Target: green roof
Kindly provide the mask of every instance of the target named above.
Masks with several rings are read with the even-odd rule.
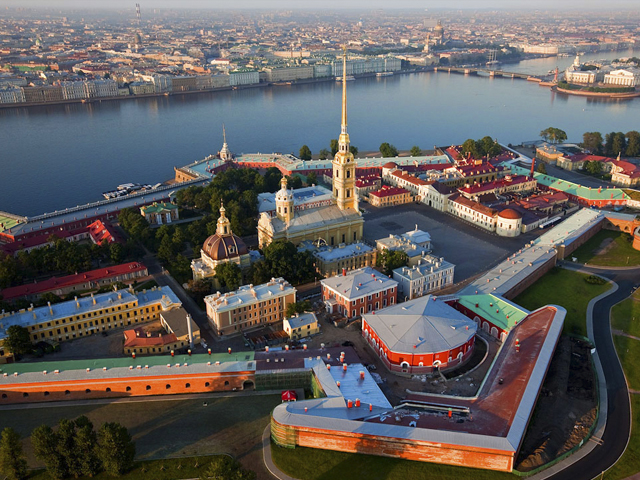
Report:
[[[24,223],[25,219],[20,218],[20,217],[9,214],[5,214],[2,212],[0,212],[0,224],[3,224],[0,227],[0,232],[8,230],[21,223]]]
[[[200,364],[220,362],[254,361],[254,351],[243,351],[241,352],[208,354],[180,355],[173,357],[166,355],[137,356],[135,360],[131,357],[105,358],[78,360],[63,360],[57,361],[17,363],[0,365],[0,374],[5,373],[12,375],[15,371],[19,374],[40,372],[45,371],[51,372],[56,371],[85,370],[89,368],[93,370],[105,368],[109,369],[133,366],[135,368],[139,365],[143,368],[147,365],[151,367],[177,363]]]
[[[489,294],[479,294],[475,295],[466,295],[460,296],[458,302],[463,306],[485,319],[491,322],[502,330],[509,331],[518,323],[522,321],[528,315],[527,311],[507,301],[500,297]]]
[[[160,213],[166,210],[174,210],[178,208],[178,206],[174,204],[170,203],[166,203],[155,203],[149,206],[141,207],[141,211],[145,214],[154,213]]]
[[[553,176],[536,172],[534,175],[535,180],[539,183],[555,190],[589,200],[620,200],[628,198],[628,196],[623,189],[617,188],[595,188],[587,187],[565,180],[559,179]],[[511,166],[511,170],[515,173],[525,175],[529,175],[529,171],[525,168],[515,166]]]

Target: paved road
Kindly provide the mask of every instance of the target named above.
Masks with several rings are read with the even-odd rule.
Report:
[[[615,293],[599,301],[594,305],[593,314],[593,322],[595,345],[602,363],[606,380],[608,401],[607,410],[607,422],[601,445],[596,446],[591,453],[567,468],[550,477],[555,480],[590,480],[598,476],[613,465],[619,458],[625,450],[630,432],[630,425],[631,413],[629,399],[629,394],[622,369],[617,356],[610,328],[610,311],[613,306],[628,297],[640,281],[640,268],[617,270],[610,270],[599,268],[584,267],[580,270],[589,273],[595,273],[613,280],[618,284],[619,288]]]

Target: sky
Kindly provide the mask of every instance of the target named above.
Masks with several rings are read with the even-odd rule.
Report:
[[[565,0],[561,2],[554,0],[538,0],[534,3],[521,0],[231,0],[143,0],[0,0],[0,6],[20,7],[81,8],[133,8],[136,2],[140,3],[142,8],[211,8],[222,9],[255,8],[261,9],[276,8],[310,8],[315,9],[360,8],[366,9],[379,8],[411,8],[484,9],[489,8],[512,9],[575,9],[579,8],[592,9],[603,9],[630,8],[637,7],[638,0],[610,0],[606,2],[599,0]]]

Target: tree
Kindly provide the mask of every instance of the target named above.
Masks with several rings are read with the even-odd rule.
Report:
[[[256,480],[256,473],[250,470],[243,469],[239,462],[231,458],[225,456],[221,456],[213,459],[200,477],[200,480]]]
[[[376,266],[381,267],[385,275],[391,275],[393,270],[407,265],[408,261],[408,257],[406,253],[400,250],[393,250],[385,249],[377,255]]]
[[[598,155],[602,154],[603,148],[603,140],[602,136],[600,132],[587,132],[583,134],[583,142],[582,146],[587,150],[593,154]]]
[[[469,156],[472,158],[480,158],[482,155],[478,148],[478,144],[474,139],[469,138],[463,142],[461,150],[462,156],[465,158]]]
[[[601,162],[595,161],[585,161],[584,164],[584,168],[589,174],[594,175],[598,175],[600,174],[602,170],[602,166]]]
[[[109,254],[110,258],[113,263],[118,264],[122,262],[124,255],[124,249],[123,245],[117,242],[113,242],[109,247]]]
[[[537,172],[546,175],[547,173],[546,164],[543,162],[539,162],[537,168],[536,167]]]
[[[415,145],[411,148],[410,153],[412,157],[421,156],[422,153],[420,147]]]
[[[626,139],[625,135],[621,132],[616,132],[613,138],[612,145],[612,156],[617,156],[625,153],[626,149]]]
[[[339,144],[338,139],[331,139],[330,144],[331,155],[332,157],[335,156],[339,149]]]
[[[120,476],[132,467],[136,449],[135,444],[132,439],[126,428],[115,422],[108,422],[103,424],[98,432],[97,455],[100,460],[105,471],[109,474],[115,476]]]
[[[7,335],[4,341],[4,347],[15,355],[21,355],[29,352],[32,350],[32,346],[29,333],[27,329],[18,325],[12,325],[6,330]]]
[[[295,189],[303,187],[302,186],[302,180],[300,176],[298,175],[287,176],[287,188],[291,188]]]
[[[320,160],[324,160],[328,158],[331,154],[332,153],[328,150],[324,148],[320,150],[319,151],[319,158]]]
[[[6,288],[21,282],[21,276],[18,262],[14,256],[2,253],[0,253],[0,289]]]
[[[310,149],[307,145],[304,145],[300,148],[299,153],[299,158],[303,160],[311,160],[312,157],[312,153]]]
[[[242,273],[240,267],[235,262],[226,262],[216,266],[215,276],[223,287],[230,291],[236,290],[240,285],[242,281]]]
[[[61,419],[59,423],[58,428],[55,434],[57,446],[56,447],[58,452],[61,456],[69,474],[77,478],[81,474],[80,470],[79,457],[76,447],[75,439],[76,435],[76,426],[74,422],[67,419]]]
[[[540,136],[545,140],[550,142],[554,144],[561,143],[567,140],[567,134],[562,130],[554,127],[550,127],[540,132]]]
[[[386,158],[390,157],[394,157],[398,156],[398,152],[396,148],[392,145],[386,142],[385,142],[380,145],[379,150],[382,155],[382,157]]]
[[[629,157],[635,157],[640,156],[640,133],[637,131],[630,131],[626,133],[627,145],[625,155]]]
[[[302,301],[289,303],[286,308],[286,316],[291,317],[298,313],[298,314],[303,313],[311,309],[311,303],[307,300]]]
[[[100,469],[100,461],[96,455],[97,437],[93,425],[87,417],[82,416],[74,421],[76,427],[75,444],[74,452],[76,457],[76,467],[79,475],[93,477]]]
[[[7,480],[20,480],[26,477],[27,471],[27,461],[24,459],[22,446],[19,435],[13,428],[7,427],[1,432],[0,443],[0,475],[4,476]]]
[[[48,474],[54,479],[57,480],[67,477],[69,472],[63,457],[59,452],[57,448],[58,444],[57,437],[54,431],[48,425],[42,425],[32,431],[31,440],[35,457],[44,463]]]
[[[357,156],[359,151],[358,148],[352,145],[349,148],[350,153],[355,157]]]
[[[317,184],[318,182],[317,176],[315,172],[310,172],[307,176],[307,183],[308,185]]]

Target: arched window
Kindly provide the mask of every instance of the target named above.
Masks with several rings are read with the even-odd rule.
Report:
[[[146,388],[147,391],[151,390],[151,386],[149,385],[147,385]]]

